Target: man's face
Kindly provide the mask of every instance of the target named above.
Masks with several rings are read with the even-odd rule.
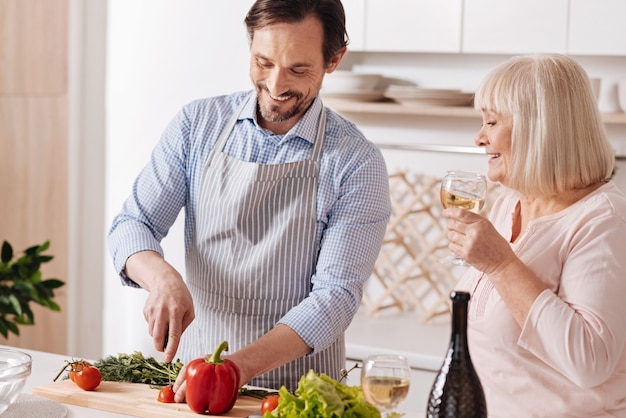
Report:
[[[324,37],[322,23],[316,17],[309,17],[302,21],[295,23],[282,23],[271,25],[259,30],[255,31],[251,45],[250,75],[258,93],[258,102],[260,114],[259,122],[261,126],[278,134],[283,134],[293,127],[310,106],[320,90],[325,73],[334,71],[342,55],[335,58],[328,68],[325,68],[322,47]]]

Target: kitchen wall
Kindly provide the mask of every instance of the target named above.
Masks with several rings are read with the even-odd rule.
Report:
[[[227,6],[203,0],[158,0],[147,3],[142,0],[109,0],[108,26],[106,175],[106,230],[130,191],[135,177],[148,160],[150,152],[168,122],[185,103],[201,97],[226,93],[249,88],[247,42],[243,19],[251,1],[229,1]],[[122,287],[114,271],[108,251],[105,255],[103,353],[114,353],[138,350],[156,355],[148,334],[142,310],[147,293],[142,290]],[[184,274],[182,215],[164,241],[163,246],[169,261]]]
[[[406,80],[425,88],[456,88],[472,92],[488,70],[511,56],[509,55],[413,54],[349,52],[340,68],[361,72],[371,72],[383,74],[387,78]],[[478,112],[475,119],[469,118],[365,114],[349,112],[345,115],[358,124],[370,139],[379,144],[442,144],[471,146],[481,122]],[[621,112],[617,100],[617,81],[626,77],[626,57],[590,56],[575,56],[591,77],[602,78],[598,102],[600,111],[606,113]],[[463,168],[484,171],[481,157],[434,153],[417,153],[393,151],[384,151],[391,165],[412,167],[432,175],[439,175],[448,168]],[[626,124],[607,123],[605,128],[619,156],[626,157]],[[622,189],[626,191],[626,160],[619,159],[616,180]]]
[[[242,22],[251,0],[241,0],[218,3],[202,0],[109,0],[106,95],[106,154],[105,223],[102,230],[103,235],[131,189],[134,177],[148,160],[150,152],[168,122],[182,105],[196,98],[250,88],[246,33]],[[388,76],[410,79],[425,87],[432,87],[473,89],[488,69],[508,57],[503,55],[407,54],[349,52],[341,68],[381,72]],[[472,145],[473,136],[480,123],[480,119],[389,115],[349,114],[350,118],[358,124],[370,139],[380,144],[409,143]],[[121,287],[107,252],[105,256],[103,354],[141,350],[147,353],[154,353],[142,312],[146,291]],[[447,169],[456,168],[484,171],[483,157],[459,154],[415,153],[385,150],[390,167],[407,166],[418,171],[438,175]],[[581,61],[591,75],[605,78],[599,103],[604,110],[613,111],[616,105],[613,81],[626,71],[626,57],[581,57]],[[181,218],[164,241],[167,258],[182,271],[184,262]],[[608,125],[608,131],[617,147],[626,142],[626,125]],[[617,174],[626,179],[626,167]],[[626,191],[626,181],[621,183]]]
[[[44,3],[31,0],[3,0],[0,4],[0,160],[0,242],[7,241],[12,245],[15,259],[20,257],[27,248],[50,240],[50,246],[46,253],[55,257],[49,263],[43,264],[41,270],[44,279],[59,278],[67,285],[55,290],[55,301],[61,308],[61,312],[54,312],[35,303],[31,304],[35,326],[19,326],[20,335],[9,334],[7,339],[0,337],[1,342],[12,346],[61,352],[66,352],[67,331],[64,324],[71,320],[68,311],[68,295],[72,284],[68,276],[68,223],[65,215],[68,209],[68,126],[67,117],[68,95],[68,46],[68,0],[51,0]]]

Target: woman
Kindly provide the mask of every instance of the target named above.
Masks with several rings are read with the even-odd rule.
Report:
[[[475,140],[476,144],[484,147],[489,158],[488,178],[506,187],[494,203],[489,219],[460,209],[447,209],[449,249],[472,265],[458,284],[458,288],[470,291],[472,296],[468,319],[470,352],[486,394],[489,415],[495,417],[626,417],[626,253],[626,197],[610,179],[614,164],[614,154],[603,127],[587,74],[574,59],[561,55],[513,57],[489,73],[476,93],[475,106],[482,114],[483,124]]]

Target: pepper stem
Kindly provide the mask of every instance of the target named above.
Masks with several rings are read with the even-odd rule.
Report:
[[[224,351],[228,351],[228,342],[226,341],[222,341],[215,350],[211,356],[207,361],[208,362],[214,364],[220,364],[225,362],[221,357],[221,353]]]

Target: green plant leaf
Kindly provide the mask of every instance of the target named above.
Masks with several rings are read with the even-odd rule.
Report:
[[[32,246],[26,249],[24,252],[27,255],[35,255],[39,253],[41,245],[35,245],[37,246]]]
[[[2,263],[8,263],[13,257],[13,251],[12,247],[7,241],[3,241],[3,243],[1,253],[1,259]]]
[[[6,338],[8,338],[8,329],[7,324],[10,322],[3,318],[0,318],[0,334],[1,334]]]
[[[20,316],[16,316],[13,318],[13,322],[17,324],[24,325],[33,325],[34,323],[31,311],[30,316],[26,313]]]
[[[6,324],[7,329],[14,334],[18,336],[19,336],[19,329],[15,323],[7,321]]]
[[[39,264],[51,261],[54,257],[53,256],[43,255],[38,255],[33,258],[33,260]]]
[[[57,303],[50,299],[46,299],[42,301],[42,305],[48,308],[53,311],[59,311],[61,310],[60,306]]]
[[[34,325],[34,315],[29,304],[37,303],[53,311],[60,311],[60,307],[54,300],[54,289],[61,287],[66,283],[58,279],[49,279],[43,280],[43,276],[40,270],[41,265],[52,260],[54,256],[42,254],[49,248],[51,242],[47,241],[40,245],[32,246],[26,249],[21,257],[13,260],[14,255],[12,247],[8,242],[3,241],[0,268],[0,334],[7,338],[9,333],[19,334],[19,325]]]
[[[41,271],[37,271],[39,270],[32,272],[29,277],[30,282],[34,284],[40,283],[42,280],[42,275]],[[39,268],[38,266],[37,269]]]
[[[21,304],[17,297],[13,294],[9,295],[9,300],[17,316],[22,315],[22,309]]]
[[[30,299],[35,295],[34,285],[26,281],[15,281],[13,287],[16,290],[21,294],[26,297]]]
[[[42,285],[49,289],[54,289],[59,288],[65,285],[66,284],[62,281],[57,279],[49,279],[42,281],[41,284]]]

